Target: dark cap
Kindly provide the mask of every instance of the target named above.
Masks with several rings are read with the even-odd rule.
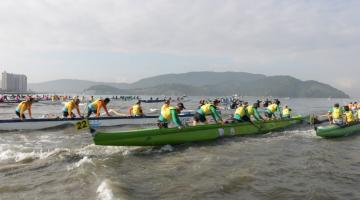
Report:
[[[220,100],[216,99],[213,101],[213,103],[214,105],[220,103]]]
[[[184,109],[187,109],[185,108],[183,103],[179,102],[177,105],[177,107]]]
[[[75,104],[79,104],[80,102],[81,101],[77,98],[75,99],[73,99],[73,100]]]

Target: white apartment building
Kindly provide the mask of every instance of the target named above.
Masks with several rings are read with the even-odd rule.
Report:
[[[2,90],[9,92],[27,92],[27,78],[25,75],[21,75],[8,73],[5,71],[2,73],[1,80],[1,86]]]

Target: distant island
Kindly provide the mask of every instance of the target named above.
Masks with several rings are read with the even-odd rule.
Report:
[[[171,95],[210,96],[227,96],[235,94],[243,96],[265,96],[288,97],[326,98],[330,97],[335,98],[349,98],[349,95],[329,85],[315,81],[302,81],[290,76],[267,76],[259,74],[254,74],[242,72],[188,72],[190,73],[172,74],[168,74],[151,77],[143,79],[131,84],[123,83],[114,83],[96,82],[79,80],[65,79],[34,84],[29,84],[29,88],[35,91],[42,92],[53,92],[85,94],[107,94],[130,95]]]

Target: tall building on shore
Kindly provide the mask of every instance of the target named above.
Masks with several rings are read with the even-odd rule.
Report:
[[[2,73],[1,82],[1,86],[2,90],[9,92],[27,92],[27,78],[25,75],[21,75],[8,73],[5,71]]]

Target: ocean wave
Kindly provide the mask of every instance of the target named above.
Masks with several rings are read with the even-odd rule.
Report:
[[[56,148],[56,149],[50,151],[44,152],[42,150],[40,151],[36,151],[22,152],[17,149],[8,149],[0,152],[0,161],[11,161],[20,162],[24,163],[31,162],[38,159],[43,160],[41,159],[46,159],[49,157],[55,156],[60,154],[64,152],[69,152],[69,149]]]
[[[116,146],[99,146],[94,144],[90,144],[90,145],[85,146],[78,150],[78,154],[80,155],[87,156],[107,156],[115,154],[121,154],[124,156],[132,155],[133,153],[138,151],[142,147],[136,147]]]
[[[293,138],[291,137],[300,138],[317,138],[316,133],[313,129],[308,129],[304,130],[288,130],[284,131],[272,132],[268,133],[261,138],[267,139],[269,138],[276,139]]]
[[[89,158],[85,156],[85,157],[82,158],[82,159],[75,163],[70,166],[67,167],[67,170],[70,171],[74,169],[78,168],[83,165],[90,164],[93,166],[95,166],[95,165],[92,160],[92,159]]]
[[[97,199],[100,200],[120,200],[120,199],[115,197],[112,191],[111,185],[111,181],[107,180],[103,180],[97,189],[97,191],[96,191],[98,195]]]

